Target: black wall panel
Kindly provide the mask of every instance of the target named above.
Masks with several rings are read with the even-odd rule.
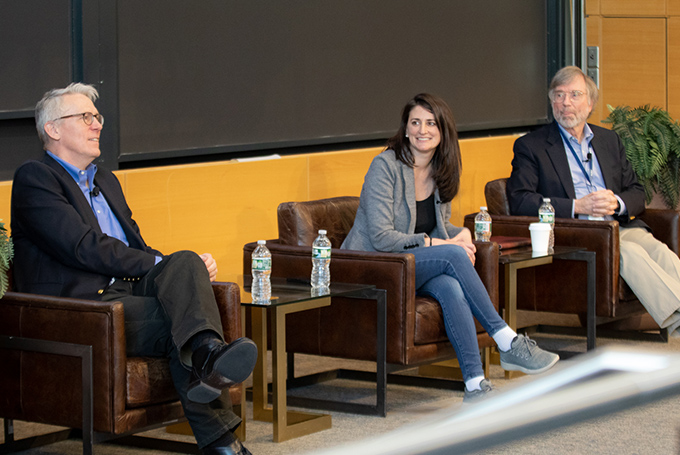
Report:
[[[452,107],[460,131],[483,134],[499,128],[522,129],[549,121],[546,86],[562,49],[554,29],[565,20],[549,0],[312,0],[198,0],[1,0],[0,5],[0,159],[0,179],[9,179],[19,162],[42,155],[32,124],[32,109],[44,91],[79,80],[96,85],[102,94],[97,108],[106,116],[100,163],[112,168],[227,158],[239,155],[351,146],[384,140],[396,130],[401,107],[417,92],[428,91],[442,96]]]
[[[371,139],[389,137],[396,129],[401,107],[417,92],[428,91],[444,96],[454,111],[460,131],[531,125],[546,121],[547,43],[545,2],[533,0],[430,0],[424,3],[411,0],[301,0],[284,2],[225,0],[193,2],[158,0],[151,1],[121,0],[119,6],[120,147],[122,160],[151,158],[152,154],[171,155],[195,148],[217,152]]]

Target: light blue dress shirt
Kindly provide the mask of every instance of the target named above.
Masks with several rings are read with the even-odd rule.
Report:
[[[577,139],[565,130],[562,126],[558,124],[567,158],[575,191],[576,199],[580,199],[590,193],[601,190],[607,190],[597,157],[592,148],[591,142],[594,136],[593,132],[586,122],[584,129],[584,136],[580,144]],[[577,218],[586,219],[605,219],[612,220],[613,216],[599,217],[592,217],[587,215],[579,214]],[[625,214],[625,205],[622,199],[615,195],[619,202],[620,206],[619,215]],[[572,203],[572,217],[574,217],[574,212],[575,200]],[[574,152],[569,149],[570,144]],[[584,173],[585,170],[587,177]]]
[[[47,153],[59,163],[74,179],[92,208],[102,232],[109,236],[117,239],[129,246],[129,243],[120,223],[112,211],[104,196],[99,190],[96,195],[92,194],[95,187],[94,180],[97,170],[96,165],[91,163],[86,170],[81,170],[48,151]]]

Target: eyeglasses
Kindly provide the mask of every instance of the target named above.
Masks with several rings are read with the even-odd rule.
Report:
[[[54,121],[68,118],[81,116],[83,121],[87,126],[92,125],[94,118],[99,122],[102,127],[104,123],[104,118],[100,113],[95,114],[88,112],[83,113],[73,114],[57,118]]]
[[[578,90],[574,90],[569,92],[557,91],[552,94],[551,98],[553,102],[564,102],[568,95],[571,102],[577,102],[582,100],[585,93]]]

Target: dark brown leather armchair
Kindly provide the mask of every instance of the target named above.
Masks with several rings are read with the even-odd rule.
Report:
[[[141,357],[127,357],[123,303],[81,300],[12,292],[7,292],[0,303],[0,415],[5,421],[5,449],[26,447],[27,441],[13,441],[12,419],[63,426],[82,430],[84,453],[92,453],[92,443],[120,437],[185,420],[179,398],[173,385],[167,360],[163,358]],[[241,336],[240,301],[239,287],[234,283],[214,283],[213,288],[218,303],[226,341],[232,341]],[[76,348],[91,349],[92,373],[83,375],[80,358],[32,351],[35,345],[44,345],[51,351],[60,348],[72,351]],[[241,437],[245,436],[244,389],[240,384],[229,390],[236,412],[242,416]],[[83,409],[83,390],[91,387],[93,411],[91,418]],[[69,437],[76,433],[67,431],[52,437],[52,442]],[[181,449],[197,453],[196,444]],[[156,440],[162,444],[170,441]]]
[[[639,301],[619,274],[619,227],[617,221],[597,221],[557,218],[555,224],[555,244],[563,246],[580,246],[596,253],[597,274],[596,313],[599,323],[611,322],[608,326],[626,330],[659,329]],[[586,281],[584,263],[569,261],[556,261],[552,264],[518,271],[518,309],[571,314],[578,314],[584,322],[587,305],[585,285],[577,285]],[[507,178],[487,182],[485,189],[485,195],[489,212],[492,216],[492,235],[529,237],[528,224],[537,221],[537,217],[511,216],[506,189]],[[641,217],[652,229],[656,238],[664,242],[677,254],[679,250],[678,238],[680,225],[680,214],[672,210],[647,209]],[[474,226],[474,214],[465,216],[465,226]]]
[[[313,201],[281,203],[278,208],[279,239],[266,242],[272,254],[272,275],[309,281],[311,271],[311,246],[319,229],[326,229],[332,245],[331,280],[335,282],[370,284],[387,291],[387,370],[391,371],[452,358],[455,353],[446,335],[440,306],[434,299],[415,296],[415,275],[413,254],[403,254],[344,250],[339,248],[352,226],[359,202],[359,197],[338,197]],[[331,306],[290,315],[287,321],[287,351],[292,352],[361,360],[376,361],[376,307],[374,303],[361,300],[334,297]],[[477,244],[476,268],[497,308],[498,302],[498,244]],[[243,266],[245,274],[250,275],[251,254],[257,243],[250,243],[244,246]],[[492,340],[477,323],[480,348],[494,345]]]

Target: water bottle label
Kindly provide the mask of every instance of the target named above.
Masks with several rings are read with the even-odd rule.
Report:
[[[312,258],[317,259],[330,259],[331,255],[331,248],[329,247],[313,247],[312,252]]]
[[[552,213],[547,212],[545,213],[539,213],[539,216],[540,222],[547,223],[554,223],[554,214]]]
[[[491,222],[489,221],[477,221],[476,219],[475,224],[475,233],[478,234],[490,234],[491,230]]]
[[[252,270],[255,271],[266,271],[271,270],[271,258],[253,258],[252,261]]]

